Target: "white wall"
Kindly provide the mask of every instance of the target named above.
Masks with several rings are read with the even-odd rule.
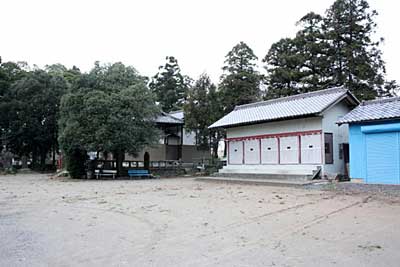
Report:
[[[261,135],[276,134],[299,132],[317,130],[322,130],[322,117],[313,117],[311,118],[305,118],[274,122],[250,125],[232,128],[227,129],[227,138],[233,138],[248,137]],[[303,167],[307,169],[307,172],[313,172],[311,171],[322,164],[308,164],[308,167],[301,164],[289,164],[289,161],[284,163],[281,157],[282,165],[274,164],[274,162],[265,162],[265,158],[263,164],[255,164],[257,160],[259,163],[260,161],[258,156],[255,160],[250,160],[249,166],[253,166],[253,170],[259,172],[265,172],[272,171],[278,168],[279,172],[283,172],[291,170],[300,172]],[[247,168],[246,159],[244,166],[242,163],[242,151],[241,149],[243,141],[237,142],[240,147],[237,148],[238,152],[238,159],[234,156],[231,150],[236,142],[230,140],[229,154],[230,156],[228,166],[224,167],[224,171],[228,171],[230,167],[234,168],[234,171],[237,171],[237,166],[241,166],[245,172],[251,171]],[[298,153],[293,161],[298,161]],[[296,146],[296,154],[298,151],[298,143]],[[264,138],[263,140],[264,144],[266,141]],[[261,157],[263,154],[261,151]],[[277,164],[277,159],[275,161]]]
[[[323,167],[323,171],[326,175],[331,176],[338,174],[344,174],[345,167],[344,164],[344,158],[339,159],[339,143],[348,143],[348,126],[347,124],[339,126],[339,125],[335,123],[338,119],[348,113],[352,109],[343,101],[324,112],[324,116],[322,120],[322,127],[323,133],[333,133],[333,164],[325,164]],[[323,153],[323,157],[325,157],[325,153]],[[323,162],[325,162],[325,158],[323,158]],[[324,144],[322,148],[324,151]]]
[[[183,131],[183,145],[196,145],[196,136],[195,132],[191,131],[187,131],[185,128]]]
[[[257,124],[232,128],[227,128],[227,138],[233,138],[251,136],[261,135],[268,134],[273,134],[304,131],[317,130],[321,130],[322,128],[321,117],[313,117],[311,118],[307,118],[288,120],[276,122],[271,122],[267,123]]]

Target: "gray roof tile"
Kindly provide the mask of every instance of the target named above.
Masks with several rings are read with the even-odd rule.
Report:
[[[394,98],[382,99],[363,102],[356,108],[347,114],[337,121],[338,124],[349,123],[368,121],[380,120],[387,119],[400,118],[400,97],[396,97]]]
[[[175,117],[167,113],[163,112],[156,118],[156,123],[165,124],[184,124],[183,120]]]
[[[236,106],[234,110],[211,125],[209,128],[226,127],[244,124],[248,124],[260,122],[264,122],[281,119],[287,119],[304,116],[318,114],[341,98],[347,95],[351,95],[356,103],[359,101],[346,89],[342,87],[328,89],[276,99],[259,102],[240,106]]]

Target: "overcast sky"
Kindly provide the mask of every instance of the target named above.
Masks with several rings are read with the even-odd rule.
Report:
[[[293,37],[297,30],[295,22],[308,12],[312,11],[323,14],[334,0],[249,0],[245,1],[223,0],[146,0],[139,1],[129,0],[92,0],[0,0],[0,55],[4,61],[27,61],[30,65],[36,64],[42,67],[46,64],[61,63],[69,67],[75,65],[84,71],[88,71],[96,60],[103,62],[112,62],[121,61],[125,64],[132,65],[143,75],[151,76],[155,74],[159,65],[164,63],[165,56],[170,55],[177,57],[183,74],[196,78],[203,72],[207,72],[215,82],[218,82],[225,56],[234,45],[241,41],[246,42],[254,51],[261,61],[272,43],[284,37]],[[378,32],[376,37],[385,37],[385,42],[381,47],[386,63],[388,79],[400,79],[400,36],[399,32],[400,18],[398,12],[399,2],[392,0],[369,0],[370,6],[378,11]]]

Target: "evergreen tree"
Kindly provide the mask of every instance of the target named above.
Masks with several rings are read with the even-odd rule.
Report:
[[[221,94],[224,113],[227,113],[233,110],[236,105],[246,104],[259,100],[261,95],[260,88],[260,84],[262,77],[257,70],[256,62],[258,59],[251,48],[243,42],[238,43],[240,44],[235,45],[231,51],[226,55],[225,64],[223,68],[224,73],[221,77],[219,88]]]
[[[149,86],[155,95],[157,101],[164,112],[169,112],[173,110],[177,110],[181,109],[185,101],[187,93],[188,85],[188,77],[183,76],[179,67],[177,59],[171,56],[167,56],[165,65],[159,67],[159,71],[152,79]]]
[[[376,97],[384,84],[384,74],[385,72],[384,63],[381,57],[382,53],[379,48],[380,41],[373,41],[371,38],[375,31],[377,26],[374,19],[378,13],[374,10],[370,10],[369,4],[364,0],[336,0],[332,6],[327,11],[324,23],[326,37],[330,43],[329,53],[332,75],[335,84],[340,85],[344,85],[351,90],[360,99],[372,99]]]
[[[361,100],[374,98],[378,96],[391,96],[396,88],[395,84],[384,80],[385,70],[379,47],[380,41],[373,41],[371,36],[375,33],[376,24],[374,19],[378,12],[370,9],[368,3],[364,0],[336,0],[323,17],[312,12],[303,17],[297,24],[301,26],[295,38],[287,38],[273,44],[264,59],[268,73],[268,86],[267,99],[312,91],[334,86],[344,86],[349,89]]]
[[[268,53],[262,61],[267,63],[266,68],[268,72],[268,88],[266,98],[276,98],[289,95],[303,93],[323,88],[329,83],[329,79],[326,79],[328,66],[326,52],[327,45],[324,39],[322,28],[323,18],[319,15],[312,12],[304,16],[297,24],[303,27],[297,34],[295,38],[285,38],[273,44]]]
[[[215,132],[211,132],[207,127],[210,125],[221,117],[222,113],[222,108],[219,102],[219,96],[216,90],[216,86],[211,81],[211,80],[207,74],[202,74],[199,79],[195,82],[194,86],[190,88],[187,102],[184,106],[185,118],[185,126],[187,130],[194,131],[196,134],[196,142],[200,148],[207,149],[212,145],[215,158],[217,155],[218,143],[222,135]]]

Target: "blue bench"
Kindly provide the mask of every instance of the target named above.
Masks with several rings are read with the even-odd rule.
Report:
[[[128,170],[128,176],[131,177],[151,177],[151,175],[148,170],[138,169],[130,169],[132,170]]]

